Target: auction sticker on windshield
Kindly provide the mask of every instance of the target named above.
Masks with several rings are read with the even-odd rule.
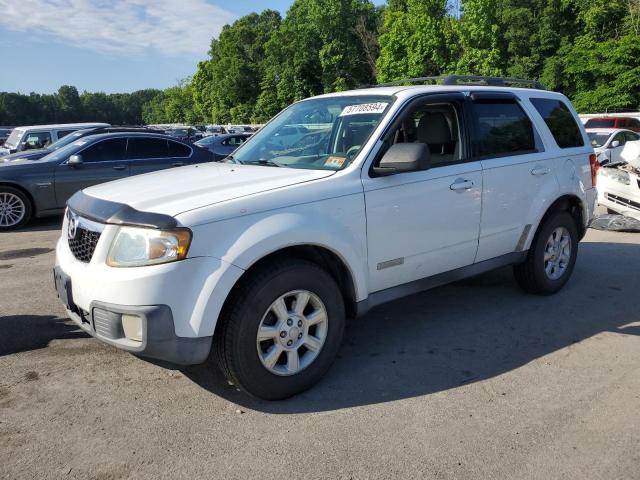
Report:
[[[382,114],[388,105],[388,103],[380,102],[375,103],[371,103],[355,105],[346,106],[341,113],[340,116],[344,116],[360,114]]]

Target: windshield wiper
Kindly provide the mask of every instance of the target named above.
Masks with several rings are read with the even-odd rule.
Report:
[[[243,162],[246,164],[256,164],[265,166],[282,167],[283,167],[283,165],[272,160],[267,160],[261,159],[263,160],[258,160],[247,162]]]

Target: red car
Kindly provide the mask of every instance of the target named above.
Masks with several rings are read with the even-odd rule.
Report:
[[[585,129],[604,128],[627,129],[637,132],[640,132],[640,119],[629,117],[623,117],[608,116],[604,117],[597,117],[589,118],[585,124]]]

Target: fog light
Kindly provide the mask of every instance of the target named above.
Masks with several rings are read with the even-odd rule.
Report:
[[[133,315],[123,314],[121,318],[124,333],[127,339],[139,342],[142,342],[142,320],[140,317]]]

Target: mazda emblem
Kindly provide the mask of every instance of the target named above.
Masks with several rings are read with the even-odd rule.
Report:
[[[67,234],[69,239],[71,240],[75,238],[77,231],[77,218],[74,214],[70,214],[68,222],[68,229]]]

